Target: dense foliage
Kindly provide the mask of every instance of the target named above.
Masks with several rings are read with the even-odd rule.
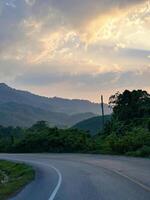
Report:
[[[97,153],[118,154],[122,155],[145,156],[150,156],[150,95],[146,91],[138,90],[130,91],[126,90],[121,94],[118,93],[110,97],[110,105],[113,109],[113,113],[110,120],[106,124],[104,130],[97,135],[96,136],[92,136],[86,132],[76,129],[65,129],[51,128],[47,125],[45,121],[40,121],[38,122],[30,128],[25,129],[17,127],[16,128],[10,127],[5,128],[5,127],[0,126],[0,152],[84,152]]]
[[[100,145],[100,149],[105,152],[117,154],[122,154],[138,156],[150,156],[150,95],[145,91],[140,90],[136,90],[130,91],[126,90],[121,94],[117,93],[110,97],[110,105],[113,109],[113,113],[111,121],[106,125],[104,132],[104,136],[99,136],[97,139]]]
[[[8,128],[0,127],[4,130],[10,129],[12,131],[6,131],[8,132],[4,134],[0,134],[1,139],[0,140],[0,152],[53,152],[86,152],[91,149],[92,149],[91,144],[92,144],[91,140],[91,136],[81,131],[68,129],[49,128],[45,121],[39,121],[34,125],[30,128],[26,129],[20,129],[20,135],[18,135],[17,130],[18,132],[18,128],[14,128],[10,127]]]

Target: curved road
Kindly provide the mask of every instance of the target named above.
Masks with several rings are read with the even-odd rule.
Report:
[[[36,170],[36,179],[22,190],[19,194],[9,200],[150,200],[150,159],[145,159],[133,158],[114,156],[92,155],[74,154],[17,154],[0,154],[0,159],[5,159],[17,161],[22,161],[34,166]]]

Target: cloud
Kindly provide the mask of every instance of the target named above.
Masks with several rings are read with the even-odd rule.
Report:
[[[92,89],[97,90],[98,90],[98,88],[104,89],[115,88],[127,88],[131,86],[134,88],[138,88],[145,87],[149,86],[150,82],[149,78],[150,74],[150,67],[145,67],[145,68],[137,70],[123,71],[118,71],[114,72],[114,71],[99,73],[74,73],[58,72],[56,73],[55,71],[51,72],[44,72],[42,73],[41,71],[37,72],[32,72],[25,73],[20,76],[17,76],[15,81],[24,85],[31,85],[42,86],[60,84],[66,83],[74,88],[78,88],[88,90]]]
[[[17,0],[10,0],[6,2],[5,5],[8,6],[13,7],[11,8],[16,8],[15,1]]]
[[[25,1],[29,6],[33,6],[36,2],[36,0],[25,0]]]
[[[52,0],[52,5],[58,9],[65,15],[67,19],[71,21],[71,23],[72,23],[77,26],[85,24],[88,21],[94,19],[99,16],[103,16],[101,15],[107,14],[113,10],[118,10],[127,8],[131,6],[136,5],[139,3],[143,3],[144,0],[131,0],[133,1],[127,0],[113,0],[115,1],[109,0],[104,0],[106,1],[98,0],[81,0],[83,1],[78,0],[74,1],[75,0],[63,0],[59,1],[55,0]]]
[[[147,29],[146,31],[148,20],[145,22],[148,16],[148,10],[139,11],[139,10],[144,9],[146,5],[142,8],[141,7],[136,11],[134,16],[130,15],[126,18],[121,18],[115,13],[120,13],[124,14],[125,10],[133,6],[137,9],[138,3],[148,2],[144,0],[123,1],[115,0],[113,1],[109,0],[105,1],[96,0],[92,1],[88,0],[77,1],[71,0],[64,0],[60,1],[56,0],[45,1],[37,0],[36,1],[30,0],[23,1],[15,0],[16,11],[9,9],[4,6],[0,24],[4,28],[0,30],[0,37],[1,47],[0,51],[6,51],[11,53],[11,47],[14,46],[17,51],[22,48],[26,50],[30,56],[24,55],[28,61],[30,59],[36,62],[43,62],[45,58],[54,57],[49,55],[53,54],[54,48],[49,47],[50,43],[55,43],[55,50],[63,48],[68,44],[63,41],[71,31],[76,36],[71,40],[78,45],[84,45],[86,49],[87,44],[85,43],[104,45],[111,45],[118,48],[133,48],[131,47],[137,48],[142,47],[148,49],[149,46],[145,39],[149,35],[149,31]],[[138,15],[142,15],[139,23],[144,23],[145,28],[140,29],[135,23],[134,31],[129,28],[129,21],[132,28],[134,23],[139,19]],[[54,35],[58,35],[59,39],[53,39]],[[112,21],[112,15],[115,16],[116,20]],[[32,4],[32,7],[28,6]],[[63,42],[64,46],[61,46]],[[135,20],[135,15],[137,16]],[[25,52],[24,50],[20,52]]]
[[[148,86],[150,45],[148,41],[150,33],[150,2],[146,0],[104,0],[60,0],[22,0],[10,1],[5,0],[0,2],[0,80],[11,82],[22,85],[32,87],[40,87],[40,83],[45,88],[47,84],[51,88],[57,85],[58,91],[67,95],[71,94],[71,88],[73,88],[81,94],[86,89],[86,94],[90,95],[94,97],[94,93],[100,88],[104,88],[107,92],[114,88],[128,87],[131,85],[136,87],[140,85],[144,87]],[[130,85],[128,83],[129,77],[131,80]]]
[[[4,60],[0,59],[0,82],[4,82],[8,84],[11,84],[13,81],[14,83],[14,81],[16,77],[22,75],[20,74],[24,73],[25,65],[24,67],[23,63],[18,63],[20,62],[11,59],[7,60]]]

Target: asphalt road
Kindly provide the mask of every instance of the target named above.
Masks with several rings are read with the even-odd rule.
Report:
[[[150,159],[129,158],[125,157],[112,156],[94,155],[72,154],[17,154],[19,155],[11,154],[0,154],[0,159],[6,159],[18,161],[22,161],[34,166],[36,170],[36,179],[10,200],[150,200]]]

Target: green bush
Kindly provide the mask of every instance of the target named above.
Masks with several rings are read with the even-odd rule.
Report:
[[[144,157],[150,157],[150,146],[144,146],[142,147],[136,151],[131,152],[127,152],[126,155],[131,156]]]

